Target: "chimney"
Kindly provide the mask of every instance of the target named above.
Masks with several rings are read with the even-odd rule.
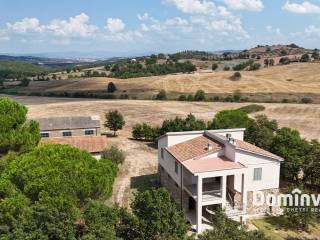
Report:
[[[207,146],[207,150],[210,151],[212,151],[213,148],[211,144],[209,143]]]
[[[231,136],[230,132],[229,134],[228,132],[226,135],[227,140],[230,142]]]

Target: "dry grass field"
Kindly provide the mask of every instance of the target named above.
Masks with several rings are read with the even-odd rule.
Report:
[[[136,92],[140,93],[147,92],[156,92],[163,89],[168,92],[193,93],[202,88],[207,93],[232,93],[238,89],[245,93],[279,93],[294,94],[296,93],[305,94],[309,93],[314,94],[320,94],[320,63],[306,63],[304,64],[294,64],[283,66],[278,66],[262,69],[258,71],[241,71],[242,77],[240,81],[231,81],[230,78],[234,72],[223,71],[219,72],[207,73],[181,74],[129,79],[94,78],[75,80],[59,80],[47,82],[32,82],[26,90],[33,91],[43,91],[47,92],[62,91],[105,91],[107,84],[111,81],[115,83],[120,93],[125,93]]]
[[[115,138],[107,138],[110,144],[115,143],[126,152],[127,156],[126,160],[120,171],[115,183],[113,195],[111,201],[116,202],[124,206],[128,206],[130,202],[131,193],[134,188],[132,183],[139,179],[148,179],[156,172],[157,166],[157,158],[156,149],[143,142],[135,141],[130,139],[132,126],[137,123],[146,122],[153,124],[160,124],[164,119],[173,118],[176,116],[185,116],[190,112],[205,120],[210,120],[216,112],[226,109],[234,109],[246,105],[245,103],[221,103],[199,102],[156,101],[122,100],[95,100],[64,98],[26,97],[10,96],[13,98],[26,105],[29,109],[28,116],[32,118],[58,116],[100,115],[103,119],[105,113],[111,110],[118,109],[124,116],[126,123],[125,128],[119,132],[119,136]],[[320,139],[320,105],[314,104],[307,105],[299,104],[263,104],[267,109],[262,113],[279,122],[280,126],[287,126],[299,130],[303,136],[309,139]]]

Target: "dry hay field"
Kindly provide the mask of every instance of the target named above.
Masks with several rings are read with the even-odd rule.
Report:
[[[146,122],[153,124],[160,124],[165,119],[172,118],[176,116],[185,116],[191,112],[201,119],[208,120],[212,119],[216,112],[226,109],[235,109],[249,104],[247,103],[224,103],[202,102],[155,101],[143,100],[98,100],[63,98],[52,98],[24,96],[9,96],[28,106],[29,112],[29,117],[47,117],[51,116],[80,115],[88,115],[97,114],[103,117],[105,113],[111,110],[118,109],[124,116],[127,124],[123,132],[127,137],[130,137],[131,127],[137,123]],[[287,126],[299,130],[303,136],[309,139],[320,139],[320,104],[297,104],[263,103],[267,110],[256,114],[265,114],[271,119],[275,119],[279,122],[280,126]]]
[[[274,93],[297,94],[320,94],[320,63],[304,63],[302,64],[294,64],[283,66],[276,66],[255,71],[241,71],[242,77],[240,81],[231,81],[230,78],[234,73],[231,71],[226,71],[207,73],[203,73],[197,72],[193,74],[178,74],[140,78],[123,79],[103,78],[94,78],[75,80],[58,80],[46,82],[32,82],[26,90],[31,91],[57,92],[66,91],[106,91],[107,84],[111,81],[115,83],[120,93],[131,93],[156,92],[164,88],[167,92],[184,93],[193,93],[202,88],[207,93],[217,94],[222,93],[232,93],[237,90],[241,90],[244,93]]]

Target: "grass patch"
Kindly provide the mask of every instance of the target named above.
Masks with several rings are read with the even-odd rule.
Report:
[[[275,217],[260,219],[255,219],[250,221],[254,225],[260,230],[265,233],[266,236],[273,240],[298,239],[315,239],[319,236],[320,228],[320,224],[318,223],[314,223],[310,225],[308,232],[298,230],[285,227],[285,220],[281,216],[279,217]]]
[[[151,188],[158,187],[157,179],[158,181],[158,175],[156,174],[150,174],[148,175],[144,175],[136,177],[131,178],[131,190],[134,192],[143,192],[147,190],[150,190]]]
[[[255,104],[251,104],[246,106],[245,106],[238,109],[239,110],[244,112],[248,114],[258,112],[260,111],[264,111],[265,109],[266,108],[262,105]]]

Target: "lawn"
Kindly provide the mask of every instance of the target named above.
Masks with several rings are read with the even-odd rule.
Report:
[[[284,226],[282,217],[271,217],[273,218],[256,219],[251,221],[252,224],[256,226],[259,230],[263,231],[270,239],[274,240],[295,239],[319,239],[320,233],[320,223],[315,223],[311,225],[310,226],[308,231],[300,231],[296,229],[289,229]]]

